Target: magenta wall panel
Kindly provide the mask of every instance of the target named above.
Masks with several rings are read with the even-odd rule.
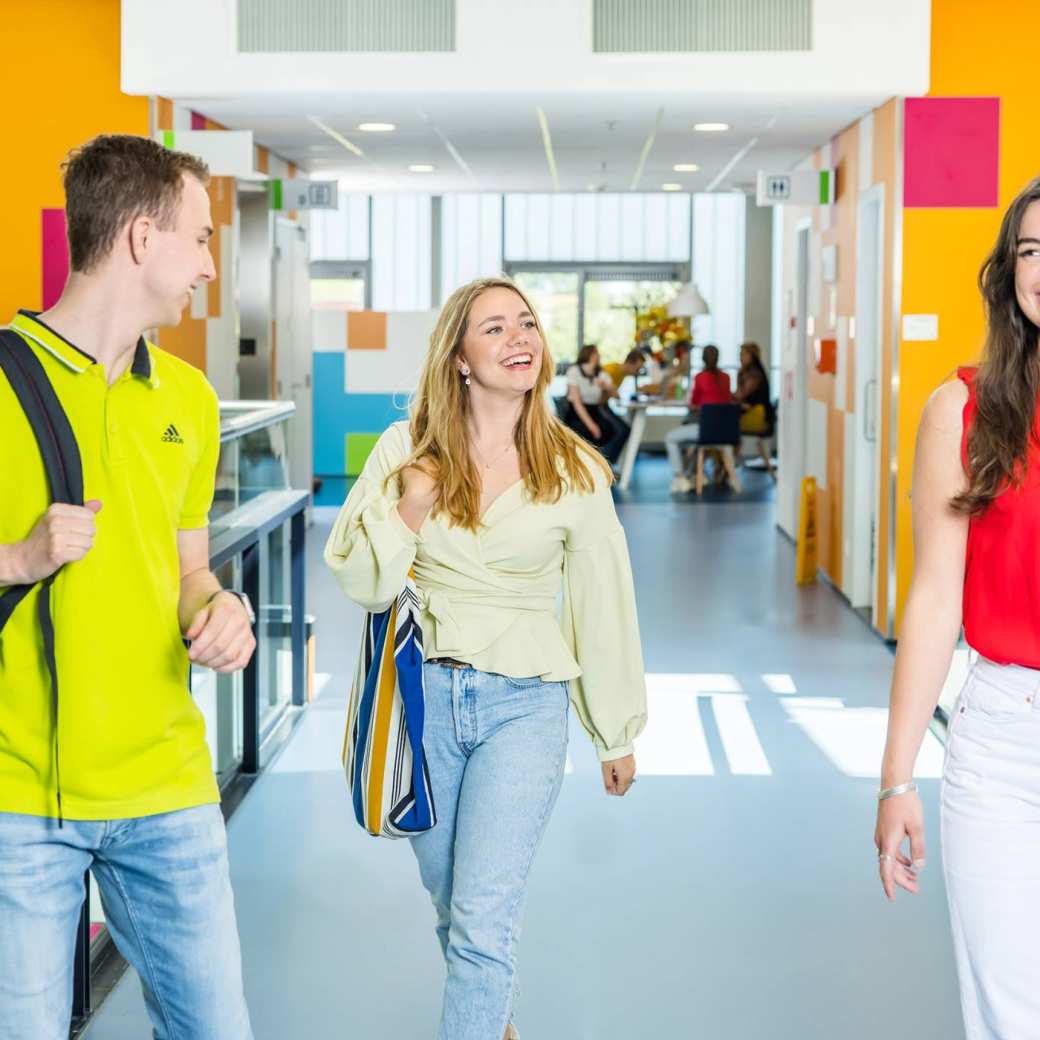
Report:
[[[200,130],[206,130],[206,117],[196,112],[192,111],[191,114],[191,128],[193,131]]]
[[[47,310],[58,300],[68,278],[70,264],[66,228],[65,209],[42,209],[42,307]]]
[[[996,207],[999,200],[1000,98],[910,98],[905,101],[905,129],[904,206],[938,208]]]

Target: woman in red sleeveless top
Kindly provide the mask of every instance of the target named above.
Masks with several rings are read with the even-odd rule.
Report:
[[[912,769],[944,682],[962,623],[967,642],[979,655],[960,694],[949,725],[941,799],[943,859],[966,1033],[971,1040],[1023,1040],[1040,1037],[1040,417],[1040,178],[1026,188],[1005,214],[996,245],[979,273],[988,322],[984,357],[978,369],[963,369],[930,397],[919,426],[912,490],[915,564],[894,670],[888,737],[883,761],[876,834],[881,880],[890,900],[898,886],[916,894],[925,860],[923,812],[912,778]]]

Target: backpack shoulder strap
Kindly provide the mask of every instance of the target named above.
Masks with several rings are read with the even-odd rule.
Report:
[[[43,460],[52,502],[83,505],[83,485],[82,464],[77,442],[67,416],[42,365],[34,352],[15,331],[0,328],[0,366],[22,408],[33,431]],[[14,610],[31,588],[29,584],[9,587],[0,597],[0,631]]]

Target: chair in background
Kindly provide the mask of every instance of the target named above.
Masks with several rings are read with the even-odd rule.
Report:
[[[699,436],[696,447],[696,468],[695,491],[699,496],[703,491],[705,457],[708,451],[718,452],[721,457],[724,469],[733,490],[739,493],[742,489],[735,465],[735,446],[740,445],[740,406],[736,404],[711,404],[701,406],[699,421]]]

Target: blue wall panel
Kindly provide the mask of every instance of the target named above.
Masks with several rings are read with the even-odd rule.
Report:
[[[405,395],[375,394],[349,394],[345,393],[345,352],[315,352],[313,356],[314,474],[320,477],[345,477],[345,438],[347,433],[380,433],[394,422],[407,417]]]

